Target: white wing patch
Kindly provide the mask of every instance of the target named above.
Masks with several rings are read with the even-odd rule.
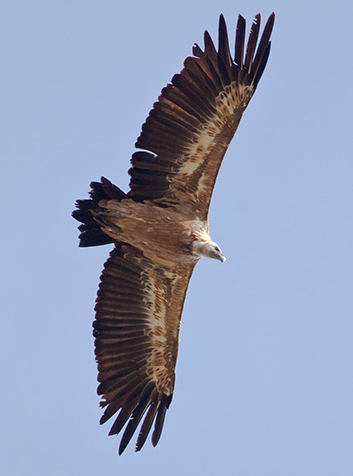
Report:
[[[175,365],[173,362],[172,353],[170,348],[170,336],[168,339],[168,332],[179,331],[168,326],[167,317],[169,313],[169,305],[172,297],[168,295],[170,289],[173,289],[178,277],[176,273],[156,268],[149,268],[142,276],[145,286],[145,296],[144,301],[149,310],[149,319],[147,324],[149,329],[148,334],[152,342],[152,349],[151,354],[148,360],[148,372],[156,383],[159,390],[169,395],[172,391],[174,383],[174,369]],[[179,338],[176,336],[172,336],[173,340]]]
[[[230,85],[226,86],[216,99],[216,113],[209,122],[204,123],[196,141],[190,145],[188,152],[185,157],[184,162],[178,171],[178,175],[186,177],[192,175],[198,168],[203,161],[205,157],[211,151],[218,141],[222,130],[224,126],[232,117],[237,109],[244,107],[248,102],[253,92],[253,87],[240,85],[233,81]],[[202,182],[199,187],[203,187]]]
[[[225,118],[234,114],[236,109],[243,107],[247,105],[253,93],[253,86],[249,85],[237,84],[236,82],[232,82],[231,84],[225,87],[224,91],[222,91],[216,99],[216,105],[217,113],[220,119]]]
[[[210,186],[210,177],[214,177],[218,170],[208,169],[212,162],[208,160],[208,156],[217,148],[224,148],[224,152],[228,146],[230,141],[229,134],[224,133],[228,129],[232,129],[234,134],[234,122],[238,122],[254,91],[252,85],[246,86],[233,82],[220,93],[216,99],[216,111],[212,118],[207,122],[203,124],[195,142],[191,144],[187,153],[183,158],[183,163],[178,172],[178,177],[174,179],[174,186],[176,190],[184,190],[186,180],[198,171],[199,167],[202,167],[197,182],[196,190],[192,190],[199,201],[203,194],[208,195]]]

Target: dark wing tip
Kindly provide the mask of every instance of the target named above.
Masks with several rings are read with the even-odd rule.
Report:
[[[270,48],[270,39],[274,25],[275,15],[273,12],[269,17],[264,27],[254,60],[253,61],[251,68],[253,72],[254,80],[253,79],[255,89],[261,77],[266,65],[268,59]]]
[[[193,56],[200,58],[202,57],[203,53],[202,49],[200,47],[196,42],[193,47],[192,54],[193,52]]]
[[[141,427],[137,440],[135,448],[136,453],[137,452],[141,450],[145,443],[151,428],[157,412],[159,407],[160,402],[152,400],[151,404],[149,408],[142,424]]]
[[[273,11],[269,16],[265,26],[265,29],[269,28],[268,29],[268,37],[270,37],[272,32],[275,20],[275,14]]]
[[[130,441],[135,433],[139,423],[143,420],[138,436],[135,448],[136,453],[141,450],[145,443],[153,423],[155,421],[154,430],[152,436],[152,442],[153,446],[157,445],[161,436],[162,431],[167,409],[168,409],[172,399],[172,394],[168,396],[164,394],[157,394],[156,388],[154,391],[150,384],[144,391],[139,403],[133,411],[128,416],[129,410],[124,413],[123,417],[116,428],[111,430],[110,435],[119,433],[127,421],[127,425],[125,429],[119,446],[118,453],[120,455],[124,452]],[[121,415],[119,413],[118,420]],[[115,426],[116,421],[113,426]]]
[[[224,15],[221,13],[219,17],[219,29],[223,29],[222,30],[226,29],[226,24]]]
[[[152,445],[155,447],[158,443],[160,439],[164,423],[166,412],[172,400],[172,394],[168,396],[163,394],[156,418],[154,430],[152,436]]]
[[[243,64],[244,46],[245,36],[246,22],[245,18],[241,15],[239,13],[236,28],[235,50],[234,59],[235,63],[239,68]]]
[[[222,55],[224,49],[224,53],[226,53],[227,47],[229,52],[228,39],[228,35],[226,22],[224,17],[222,13],[219,18],[219,39],[218,43],[219,47],[219,51]]]
[[[119,448],[119,455],[121,455],[127,446],[134,434],[149,405],[151,404],[152,393],[155,387],[153,382],[148,383],[143,391],[139,400],[139,403],[133,411],[130,419],[126,427],[121,440]]]

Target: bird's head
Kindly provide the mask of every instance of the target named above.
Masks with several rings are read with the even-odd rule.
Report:
[[[225,263],[226,259],[217,243],[210,241],[212,240],[202,241],[197,240],[192,243],[192,248],[194,253],[200,257],[206,257],[218,260]]]

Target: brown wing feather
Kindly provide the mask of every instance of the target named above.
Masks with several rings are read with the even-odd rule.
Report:
[[[100,423],[105,422],[120,410],[109,434],[118,434],[127,422],[119,449],[120,455],[124,450],[144,417],[136,447],[137,452],[143,447],[154,420],[155,424],[152,441],[154,445],[158,442],[162,429],[166,411],[172,399],[175,379],[175,368],[178,350],[180,321],[187,288],[194,265],[182,265],[173,270],[163,269],[156,266],[137,249],[126,244],[119,244],[111,253],[102,273],[96,304],[96,319],[93,325],[94,329],[96,356],[98,364],[98,394],[102,396],[101,406],[106,408]]]
[[[260,15],[256,15],[249,36],[244,60],[245,30],[245,19],[239,15],[236,33],[235,57],[233,62],[229,49],[226,25],[222,14],[219,23],[219,49],[217,53],[209,33],[205,31],[205,44],[204,51],[196,44],[193,49],[194,57],[188,57],[180,74],[174,76],[171,84],[164,88],[158,100],[142,128],[136,146],[146,152],[136,152],[132,158],[132,167],[129,172],[131,176],[129,196],[137,200],[153,200],[161,205],[168,206],[180,204],[190,208],[200,219],[206,219],[214,185],[224,155],[237,129],[243,113],[256,89],[267,62],[270,48],[270,38],[274,22],[274,14],[271,14],[266,24],[257,49],[256,48],[260,23]]]

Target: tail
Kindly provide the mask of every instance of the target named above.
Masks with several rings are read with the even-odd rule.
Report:
[[[128,196],[125,193],[105,178],[101,176],[101,182],[91,182],[90,199],[82,200],[77,200],[76,205],[77,209],[73,211],[72,216],[77,220],[82,223],[78,228],[81,232],[79,236],[79,246],[83,247],[96,246],[112,243],[115,241],[103,232],[99,224],[94,219],[91,211],[97,208],[99,200],[108,200],[112,199],[120,201]]]

